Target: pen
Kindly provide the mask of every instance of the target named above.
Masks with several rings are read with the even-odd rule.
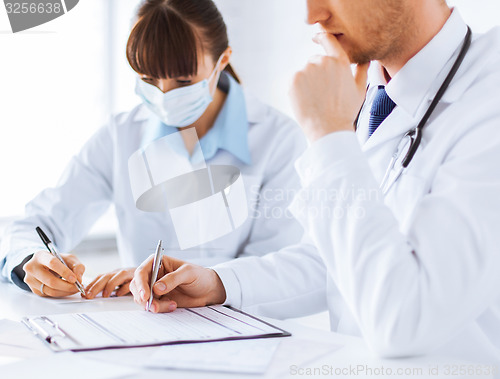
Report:
[[[40,237],[42,241],[52,255],[56,257],[59,261],[67,267],[69,268],[61,256],[57,251],[55,247],[51,241],[43,231],[40,227],[36,226],[36,230]],[[81,283],[77,280],[76,279],[75,285],[82,295],[86,296],[85,290]]]
[[[159,240],[154,257],[153,262],[153,269],[151,277],[150,288],[150,296],[147,305],[147,311],[149,311],[152,303],[153,297],[153,287],[157,279],[158,273],[161,266],[161,262],[162,240]]]

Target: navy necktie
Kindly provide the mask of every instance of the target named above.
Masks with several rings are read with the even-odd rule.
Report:
[[[387,94],[383,85],[379,85],[377,94],[373,103],[370,111],[369,130],[369,136],[371,136],[382,122],[383,122],[392,111],[396,105]]]

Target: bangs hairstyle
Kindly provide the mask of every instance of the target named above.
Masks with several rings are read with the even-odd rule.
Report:
[[[131,32],[127,45],[127,58],[132,68],[138,73],[157,79],[195,76],[198,71],[198,52],[203,55],[206,50],[210,55],[215,63],[228,47],[227,29],[221,14],[212,0],[145,0],[141,5],[138,11],[138,20]],[[229,63],[225,69],[236,81],[241,82]]]
[[[192,27],[177,14],[166,6],[161,6],[154,12],[148,12],[139,19],[133,28],[127,44],[127,58],[131,66],[136,72],[152,78],[160,79],[195,76],[198,70],[198,47],[202,47],[195,34]]]

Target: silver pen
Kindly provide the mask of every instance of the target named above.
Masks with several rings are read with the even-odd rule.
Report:
[[[156,282],[159,270],[161,266],[162,259],[161,255],[162,249],[162,240],[159,240],[154,257],[153,262],[151,279],[150,286],[150,296],[147,305],[147,311],[149,311],[153,300],[153,287]]]
[[[71,270],[58,252],[55,247],[51,241],[40,227],[36,226],[36,230],[42,240],[42,241],[52,255],[54,256],[63,264],[69,269]],[[86,296],[85,290],[82,284],[77,280],[74,282],[75,285],[82,295]]]

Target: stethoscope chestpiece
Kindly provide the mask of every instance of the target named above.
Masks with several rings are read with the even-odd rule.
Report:
[[[409,165],[413,158],[420,144],[422,136],[422,129],[417,127],[409,131],[405,134],[405,137],[408,137],[410,141],[410,145],[407,153],[402,162],[402,167],[406,168]]]

